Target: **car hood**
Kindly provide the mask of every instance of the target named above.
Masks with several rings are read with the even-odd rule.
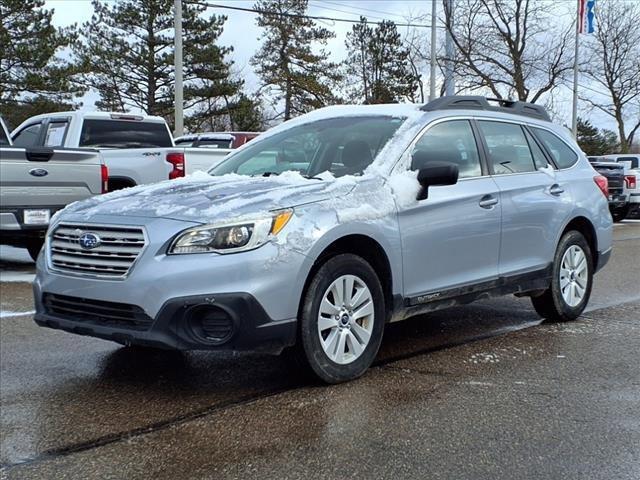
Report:
[[[250,177],[232,174],[219,177],[212,177],[205,173],[195,174],[183,179],[167,181],[156,184],[125,189],[72,204],[63,211],[62,215],[72,213],[86,218],[96,215],[118,215],[154,218],[158,217],[206,223],[232,218],[248,216],[278,209],[316,202],[345,195],[355,187],[355,179],[307,179],[296,173],[288,172],[279,176],[263,177]]]

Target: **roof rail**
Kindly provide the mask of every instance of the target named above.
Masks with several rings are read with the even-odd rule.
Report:
[[[525,116],[547,121],[551,121],[551,119],[543,106],[520,101],[488,98],[481,96],[444,96],[436,99],[422,106],[420,110],[427,111],[432,111],[448,109],[470,109],[502,112]],[[490,102],[498,103],[491,106]]]

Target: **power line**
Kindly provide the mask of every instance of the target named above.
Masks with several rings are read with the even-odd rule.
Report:
[[[200,5],[208,7],[247,12],[255,14],[259,14],[284,17],[293,18],[301,18],[314,20],[340,22],[355,24],[359,24],[360,20],[320,16],[316,16],[291,13],[284,13],[252,8],[248,8],[210,3],[203,1],[194,0],[187,2],[191,4]],[[431,29],[431,25],[406,23],[395,23],[396,26],[403,27],[411,27]],[[373,24],[378,22],[369,22]],[[441,29],[445,27],[437,27]]]
[[[403,18],[407,18],[401,14],[361,7],[355,7],[350,5],[346,5],[342,3],[329,1],[327,0],[322,0],[321,4],[328,4],[354,10],[357,12],[370,12],[377,13],[389,16],[393,16]],[[343,13],[354,14],[360,14],[346,11],[339,10],[335,10]],[[371,15],[372,18],[383,18],[381,17],[376,17]],[[334,10],[327,7],[322,7],[330,10]]]

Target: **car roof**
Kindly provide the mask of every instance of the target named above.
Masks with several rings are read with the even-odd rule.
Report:
[[[40,120],[44,118],[58,118],[71,117],[85,119],[121,120],[131,120],[158,123],[165,123],[165,121],[162,117],[149,115],[117,112],[105,112],[83,111],[66,111],[62,112],[56,112],[41,114],[30,118],[29,120]]]

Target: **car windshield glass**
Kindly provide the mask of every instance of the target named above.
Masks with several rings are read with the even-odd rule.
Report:
[[[382,116],[368,116],[356,117],[352,116],[325,119],[292,127],[264,138],[259,137],[246,148],[231,156],[221,164],[209,172],[214,175],[233,173],[255,176],[277,175],[285,171],[296,171],[307,177],[312,177],[327,170],[337,177],[345,175],[359,175],[372,163],[378,153],[406,119],[404,117]]]
[[[83,123],[79,147],[128,148],[173,147],[171,136],[165,124],[156,122],[92,119],[86,119]]]

